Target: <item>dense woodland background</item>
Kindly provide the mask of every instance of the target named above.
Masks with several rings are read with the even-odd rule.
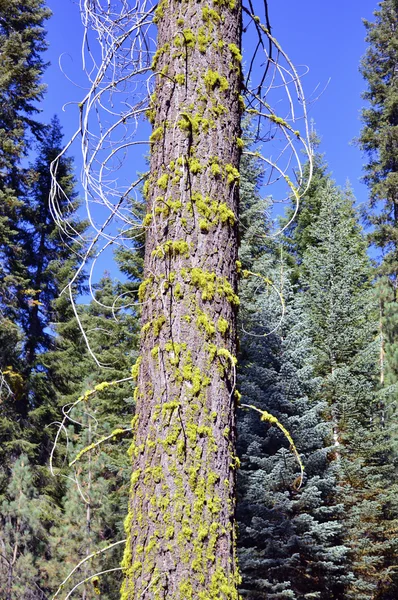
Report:
[[[393,600],[398,597],[397,389],[398,366],[398,0],[382,0],[372,23],[365,23],[369,47],[361,66],[364,82],[363,125],[358,144],[366,157],[365,176],[369,189],[369,203],[359,215],[350,188],[338,189],[329,174],[325,157],[317,151],[313,179],[296,218],[282,239],[269,237],[268,202],[260,197],[261,166],[254,157],[243,159],[241,169],[240,260],[244,269],[258,273],[275,283],[283,296],[287,311],[280,329],[281,302],[270,285],[241,277],[239,388],[243,402],[271,412],[290,431],[305,465],[304,486],[297,488],[297,464],[282,433],[250,412],[239,411],[238,522],[242,596],[249,599]],[[104,375],[89,356],[67,296],[60,295],[79,262],[79,250],[62,237],[49,212],[50,164],[63,146],[61,121],[55,116],[50,124],[41,123],[39,112],[45,89],[45,75],[46,21],[52,16],[42,0],[0,0],[0,465],[0,600],[43,600],[51,597],[64,577],[84,557],[122,538],[129,483],[128,433],[120,433],[79,461],[78,472],[81,494],[70,475],[62,436],[54,458],[57,478],[50,477],[49,458],[62,408],[103,381]],[[92,334],[93,349],[111,369],[105,373],[108,381],[127,377],[138,353],[139,315],[135,310],[123,312],[115,322],[110,308],[114,296],[137,290],[142,272],[143,245],[134,252],[120,251],[114,255],[124,281],[116,281],[106,272],[96,286],[96,297],[104,305],[78,303],[80,320]],[[128,428],[134,410],[133,385],[129,382],[97,391],[69,426],[69,457],[118,428]],[[112,572],[84,584],[73,597],[113,600],[119,597],[120,572]],[[73,158],[63,158],[58,175],[61,186],[76,202],[71,213],[75,229],[84,235],[87,225],[79,217]],[[122,544],[88,562],[68,584],[68,589],[91,574],[119,565],[122,549]],[[73,287],[76,298],[86,293],[86,274],[81,274]],[[378,260],[369,259],[368,244],[377,249]],[[245,123],[245,138],[249,140],[251,124]],[[143,206],[134,202],[135,213],[144,212]]]

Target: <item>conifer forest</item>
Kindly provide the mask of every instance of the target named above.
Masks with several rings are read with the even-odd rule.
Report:
[[[360,163],[359,176],[346,158],[343,181],[336,181],[327,151],[336,141],[312,117],[313,105],[320,115],[330,93],[327,64],[318,90],[305,83],[312,64],[303,65],[299,43],[291,50],[295,31],[283,21],[284,0],[0,0],[0,600],[398,600],[398,0],[374,0],[373,13],[362,12],[362,0],[347,2],[361,32],[364,47],[351,49],[363,94],[358,93],[354,137],[343,142]],[[61,55],[51,28],[60,10],[72,56]],[[356,95],[348,82],[337,81],[343,102]],[[315,62],[320,29],[329,25],[313,19]],[[47,100],[55,90],[62,99],[62,110]],[[310,19],[309,0],[301,3],[303,18]]]

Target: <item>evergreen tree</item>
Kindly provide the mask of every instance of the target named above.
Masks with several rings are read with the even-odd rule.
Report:
[[[21,355],[23,336],[16,322],[16,310],[17,298],[14,286],[27,287],[28,281],[18,273],[14,273],[8,262],[6,254],[12,248],[17,257],[19,250],[15,240],[17,212],[23,202],[20,197],[25,181],[25,172],[21,165],[21,161],[28,151],[30,134],[40,135],[41,127],[33,118],[37,112],[36,102],[42,98],[44,88],[40,80],[45,67],[41,54],[46,48],[44,22],[51,15],[42,0],[27,0],[23,5],[16,0],[3,0],[0,4],[0,53],[2,58],[0,66],[0,349],[0,396],[2,403],[2,416],[0,422],[0,431],[3,452],[5,441],[12,446],[14,437],[18,437],[14,407],[22,402],[24,387],[24,380],[22,374]]]
[[[319,397],[327,403],[333,431],[335,462],[338,474],[339,497],[344,506],[345,542],[350,548],[350,565],[354,578],[345,591],[345,597],[360,600],[377,598],[384,583],[390,577],[389,556],[393,553],[394,541],[389,539],[394,527],[389,497],[391,493],[392,478],[391,451],[388,442],[389,432],[381,430],[378,391],[378,330],[377,313],[372,286],[373,273],[366,252],[365,240],[359,226],[350,192],[341,193],[329,182],[319,190],[320,209],[309,229],[310,242],[303,256],[301,283],[306,310],[309,317],[311,339],[315,357],[315,374],[321,378]]]
[[[342,540],[343,505],[336,498],[336,476],[334,464],[330,465],[330,425],[324,419],[325,407],[322,402],[313,402],[309,399],[318,389],[319,383],[313,372],[310,338],[305,330],[307,324],[303,307],[293,305],[286,282],[284,291],[287,307],[284,324],[280,332],[282,338],[274,334],[268,338],[249,341],[249,335],[242,342],[241,390],[243,403],[251,403],[278,418],[292,436],[305,466],[305,476],[303,488],[297,491],[297,464],[289,448],[289,443],[277,429],[261,422],[256,414],[241,417],[239,445],[242,457],[239,510],[242,579],[242,589],[248,598],[314,598],[333,599],[341,596],[344,586],[351,578],[346,566],[348,550]],[[251,331],[257,335],[278,321],[278,308],[264,292],[261,299],[257,293]],[[246,292],[253,294],[253,285]]]
[[[42,0],[27,0],[22,4],[16,0],[1,0],[0,5],[0,53],[2,58],[0,68],[0,347],[2,348],[0,370],[4,375],[0,392],[7,397],[13,393],[18,403],[20,394],[21,380],[19,373],[20,335],[15,325],[15,285],[24,286],[27,282],[11,269],[4,253],[12,247],[17,257],[18,247],[14,237],[17,218],[16,212],[21,206],[21,194],[25,181],[25,172],[20,163],[29,148],[29,134],[41,135],[42,127],[33,119],[38,111],[36,102],[43,97],[44,88],[40,80],[45,67],[41,54],[46,48],[44,22],[51,15]]]
[[[306,248],[313,243],[311,236],[311,225],[315,217],[319,214],[320,208],[320,192],[328,183],[327,166],[323,155],[316,151],[313,156],[312,173],[310,183],[304,198],[301,199],[299,205],[296,216],[289,226],[285,231],[283,238],[286,261],[291,269],[294,282],[297,282],[300,276],[300,269]],[[292,219],[296,206],[287,208],[286,217],[281,220],[284,225]],[[310,175],[310,168],[308,163],[304,165],[304,178],[307,182]],[[312,145],[316,150],[319,145],[319,139],[313,135]]]
[[[46,138],[39,145],[37,159],[25,173],[25,182],[20,191],[20,203],[15,212],[14,243],[3,249],[4,261],[13,278],[13,285],[9,282],[8,291],[13,297],[12,305],[8,305],[4,309],[19,336],[18,370],[14,373],[14,379],[19,387],[4,400],[5,414],[10,416],[4,427],[2,451],[8,453],[9,458],[20,449],[28,453],[36,452],[40,462],[44,463],[48,456],[50,440],[45,426],[56,417],[56,382],[52,381],[52,373],[41,360],[42,354],[54,347],[56,341],[51,332],[51,325],[54,318],[54,302],[72,275],[79,260],[78,247],[73,241],[68,244],[60,236],[49,209],[49,195],[51,180],[49,165],[62,148],[62,136],[59,121],[55,117],[46,131]],[[60,189],[73,200],[67,205],[62,191],[57,199],[59,205],[69,217],[71,227],[81,233],[86,225],[79,223],[74,213],[77,208],[73,186],[72,161],[64,157],[60,162],[57,175]],[[7,373],[10,355],[7,351],[4,356],[5,368]],[[8,461],[3,459],[3,469]]]
[[[360,147],[368,154],[369,161],[365,168],[366,175],[365,179],[370,189],[371,208],[381,203],[381,210],[369,217],[375,227],[371,238],[383,251],[383,264],[381,272],[388,276],[395,291],[397,287],[398,259],[396,230],[398,219],[398,79],[396,68],[398,57],[397,39],[398,21],[398,0],[383,0],[379,5],[379,10],[375,11],[375,22],[365,21],[369,46],[361,66],[361,71],[368,85],[368,89],[363,96],[369,103],[369,107],[363,110],[362,114],[364,125],[360,138]]]
[[[383,383],[387,385],[396,384],[398,380],[398,353],[397,340],[398,304],[398,148],[398,5],[397,0],[383,0],[375,14],[375,22],[365,21],[369,46],[361,65],[361,71],[368,86],[363,96],[370,105],[362,111],[364,125],[359,140],[360,147],[365,151],[368,161],[365,167],[365,179],[370,191],[370,209],[367,214],[367,220],[372,225],[371,240],[381,251],[380,277],[379,286],[382,340],[381,357]],[[394,420],[394,409],[390,400],[389,407],[390,418]]]
[[[81,457],[76,466],[83,498],[75,481],[68,479],[60,502],[61,514],[51,529],[49,542],[51,558],[45,565],[50,592],[54,593],[57,586],[85,556],[124,538],[123,517],[127,507],[129,476],[129,459],[125,449],[131,433],[116,435]],[[77,305],[82,325],[87,333],[92,350],[106,368],[96,367],[80,335],[76,336],[77,324],[73,315],[69,321],[58,325],[57,347],[44,358],[51,366],[52,371],[60,377],[61,386],[58,391],[60,405],[75,401],[77,397],[105,381],[115,381],[128,377],[137,356],[136,351],[138,340],[138,315],[131,307],[118,312],[118,296],[124,305],[135,304],[136,293],[129,298],[130,284],[137,289],[137,282],[114,283],[106,274],[96,287],[95,298],[89,305]],[[129,429],[134,403],[131,381],[99,390],[88,402],[74,410],[72,418],[83,426],[72,424],[68,427],[69,443],[69,459],[75,458],[83,449],[118,430]],[[121,574],[117,569],[121,559],[122,544],[83,564],[67,584],[69,590],[81,580],[89,579],[80,589],[85,599],[96,598],[98,591],[105,600],[118,600]],[[119,252],[116,259],[122,270],[133,274],[133,280],[140,275],[140,258],[138,254]],[[114,570],[101,576],[98,581],[90,576],[108,569]],[[72,476],[71,469],[61,469],[60,474]],[[62,442],[57,455],[63,454],[64,450]]]
[[[366,252],[365,240],[361,233],[349,193],[343,194],[330,183],[319,191],[320,209],[309,228],[313,242],[308,245],[304,254],[301,282],[305,289],[305,296],[311,323],[311,336],[314,341],[318,372],[323,378],[323,395],[333,409],[335,416],[333,423],[336,446],[341,440],[340,424],[344,423],[344,415],[355,415],[359,392],[363,394],[357,408],[361,407],[365,420],[370,418],[377,381],[377,351],[373,341],[377,336],[376,312],[371,284],[373,274]]]
[[[43,566],[49,557],[48,536],[47,526],[49,522],[56,520],[59,513],[56,506],[46,494],[41,493],[38,489],[35,473],[26,455],[21,455],[14,463],[6,491],[0,506],[0,597],[5,600],[46,600],[47,596],[44,590],[43,571]]]
[[[240,259],[243,267],[273,281],[283,294],[286,310],[282,326],[272,332],[281,320],[281,301],[279,296],[256,277],[241,282],[241,323],[244,333],[241,339],[240,389],[243,403],[252,404],[275,415],[293,437],[305,465],[305,479],[303,489],[297,490],[297,463],[288,448],[289,444],[279,430],[260,421],[258,414],[250,412],[238,415],[238,446],[241,463],[238,480],[238,514],[239,534],[238,545],[242,575],[242,593],[245,598],[336,598],[349,578],[345,565],[348,549],[342,543],[342,525],[338,522],[343,513],[342,505],[336,501],[336,472],[328,457],[331,450],[326,443],[331,440],[331,427],[324,417],[325,403],[316,398],[321,381],[314,374],[314,360],[309,333],[309,323],[301,297],[293,295],[289,279],[290,271],[280,258],[280,249],[266,237],[267,224],[258,218],[253,219],[253,211],[265,213],[265,203],[259,199],[253,184],[256,165],[244,162],[242,170],[242,203]]]
[[[124,538],[122,523],[127,504],[129,478],[128,473],[129,462],[126,451],[127,443],[126,436],[118,435],[82,456],[77,463],[75,475],[69,468],[63,496],[61,500],[59,517],[50,528],[48,545],[50,557],[42,568],[45,572],[49,593],[53,594],[61,583],[84,558],[99,551]],[[122,556],[122,545],[118,545],[82,564],[64,588],[69,591],[82,580],[87,579],[76,592],[87,600],[96,598],[100,589],[103,600],[118,600],[121,580],[121,574],[118,569]],[[68,427],[69,444],[68,455],[72,460],[84,449],[114,431],[115,427],[111,428],[111,421],[116,419],[117,412],[111,408],[109,417],[105,419],[101,405],[103,398],[97,397],[86,403],[82,409],[73,412],[73,418],[82,424],[81,428]],[[97,584],[95,573],[113,569],[112,573],[101,575]],[[119,417],[118,426],[123,429],[128,423]],[[73,478],[78,477],[78,484]]]

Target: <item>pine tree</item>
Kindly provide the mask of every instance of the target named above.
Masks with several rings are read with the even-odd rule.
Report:
[[[26,173],[21,164],[21,160],[26,154],[30,144],[30,134],[40,135],[42,128],[34,118],[38,111],[36,102],[43,97],[44,88],[40,80],[45,67],[41,54],[46,48],[44,22],[51,15],[42,0],[28,0],[22,4],[16,0],[5,0],[0,3],[0,52],[2,58],[0,68],[0,348],[0,394],[3,401],[3,412],[0,425],[4,448],[4,438],[12,445],[11,438],[16,435],[14,406],[21,403],[23,394],[24,382],[21,372],[22,367],[20,359],[23,341],[23,336],[16,323],[17,285],[22,289],[29,286],[25,278],[11,269],[7,259],[7,254],[11,248],[18,257],[18,246],[15,240],[17,213],[22,204],[21,195],[25,182]]]
[[[128,495],[128,459],[126,452],[128,437],[121,435],[116,436],[81,457],[77,464],[78,485],[73,479],[72,469],[64,470],[72,479],[67,479],[60,505],[59,516],[50,529],[48,545],[50,558],[41,568],[45,572],[49,593],[53,594],[61,583],[84,558],[124,539],[122,523]],[[87,579],[77,590],[85,600],[96,598],[99,589],[104,600],[118,600],[122,574],[117,570],[122,557],[122,543],[84,563],[69,580],[65,588],[69,591],[77,584]],[[102,403],[106,400],[99,396],[84,404],[83,410],[75,410],[72,417],[81,423],[82,427],[68,426],[69,443],[68,450],[70,459],[75,459],[82,450],[109,434],[116,429],[112,422],[118,414],[115,409],[108,410],[109,417],[104,419]],[[95,573],[113,569],[112,573],[102,575],[97,585]],[[119,415],[118,428],[123,429],[129,424]]]
[[[5,263],[15,282],[9,288],[14,301],[4,309],[13,322],[19,337],[18,369],[14,377],[19,387],[4,400],[5,414],[10,414],[8,424],[4,428],[2,451],[8,452],[9,459],[19,449],[35,455],[43,465],[47,459],[50,446],[49,432],[44,427],[57,416],[56,398],[56,382],[52,380],[52,373],[41,359],[43,354],[53,348],[56,342],[50,328],[54,317],[54,303],[79,262],[78,247],[72,240],[68,243],[60,236],[50,211],[48,199],[51,182],[49,169],[50,163],[60,151],[62,146],[62,134],[58,120],[54,118],[50,126],[46,128],[46,138],[39,144],[37,160],[25,172],[25,180],[20,192],[20,204],[15,213],[13,244],[3,250]],[[71,158],[63,158],[60,162],[57,175],[60,188],[72,199],[67,208],[70,224],[76,231],[82,233],[85,227],[84,223],[79,223],[75,215],[77,203],[73,189],[74,184]],[[61,192],[58,202],[61,209],[66,209],[66,201]],[[9,357],[8,351],[4,357],[7,368]],[[3,469],[8,461],[3,460]]]
[[[320,191],[320,212],[310,227],[313,243],[308,246],[304,255],[302,281],[305,291],[312,328],[312,338],[315,344],[318,370],[326,379],[323,386],[326,400],[330,393],[336,400],[329,400],[329,405],[334,407],[336,418],[334,423],[336,444],[340,443],[339,423],[346,413],[355,412],[354,408],[360,389],[368,393],[368,401],[361,403],[363,412],[369,411],[375,389],[377,361],[373,341],[377,335],[377,326],[371,283],[372,273],[369,260],[366,254],[365,240],[361,234],[352,206],[352,200],[349,194],[343,195],[330,183]],[[346,369],[351,370],[351,393],[347,397],[348,389],[343,394],[338,391],[340,385],[347,386]],[[358,381],[352,378],[353,374],[357,375]]]
[[[379,201],[383,209],[369,218],[376,227],[371,239],[384,251],[382,272],[390,278],[392,287],[396,289],[396,280],[398,265],[396,238],[396,231],[398,216],[398,166],[397,162],[398,128],[398,79],[396,68],[398,57],[397,41],[398,5],[397,0],[382,0],[379,10],[375,11],[375,23],[365,21],[369,46],[361,66],[361,71],[369,87],[363,96],[370,106],[362,111],[364,125],[360,138],[360,147],[368,154],[369,161],[365,169],[366,175],[365,179],[370,189],[371,207],[375,207]]]
[[[84,427],[72,424],[68,427],[69,443],[68,460],[74,459],[84,448],[121,430],[127,430],[127,434],[119,433],[82,456],[76,464],[83,498],[75,481],[67,480],[60,501],[60,516],[51,528],[49,542],[51,558],[44,567],[50,592],[54,593],[61,582],[84,557],[124,538],[123,519],[127,504],[129,481],[129,460],[126,450],[131,434],[129,430],[134,401],[131,381],[100,390],[87,402],[73,412],[72,418]],[[137,358],[138,330],[138,316],[135,309],[136,293],[129,297],[131,283],[137,289],[137,282],[114,283],[107,274],[95,287],[95,298],[87,305],[77,305],[80,320],[89,338],[91,349],[106,367],[101,369],[95,364],[79,334],[75,317],[68,306],[70,320],[57,325],[58,336],[56,348],[43,357],[57,377],[59,406],[75,401],[81,395],[105,381],[115,381],[129,377],[131,366]],[[96,598],[99,591],[104,600],[118,600],[122,573],[116,569],[120,563],[123,545],[119,545],[84,564],[68,582],[68,590],[87,577],[87,582],[78,588],[85,599]],[[140,275],[140,258],[137,254],[117,252],[117,261],[121,270],[130,273],[133,280]],[[62,468],[58,474],[73,477],[73,470]],[[108,569],[114,569],[97,580],[93,575]],[[56,455],[61,459],[65,450],[61,441]],[[118,296],[128,308],[118,312]],[[57,467],[61,465],[62,460],[56,460]]]
[[[42,568],[43,564],[48,557],[48,535],[47,526],[49,522],[56,520],[58,513],[57,508],[46,495],[39,492],[34,470],[26,455],[21,455],[14,463],[5,494],[1,499],[0,510],[0,596],[6,600],[46,600],[47,596],[45,592]]]
[[[50,558],[44,566],[49,593],[54,593],[61,582],[83,558],[123,538],[123,512],[127,504],[129,476],[129,461],[126,451],[130,434],[122,432],[129,429],[133,402],[131,381],[100,390],[71,413],[73,421],[67,427],[69,443],[66,450],[62,437],[56,450],[55,466],[62,492],[59,498],[60,515],[50,528],[49,543]],[[60,380],[57,398],[59,407],[76,401],[78,397],[106,381],[111,382],[128,377],[130,365],[135,358],[133,349],[136,345],[137,318],[121,314],[115,321],[112,306],[116,296],[115,285],[107,275],[98,283],[94,300],[88,305],[77,305],[79,317],[90,338],[91,349],[108,368],[101,369],[96,365],[80,335],[76,336],[77,324],[72,314],[70,320],[61,324],[56,348],[43,357]],[[78,589],[85,599],[96,598],[98,589],[105,600],[115,600],[119,597],[120,572],[102,576],[98,583],[90,577],[97,572],[118,567],[123,549],[121,545],[83,565],[68,582],[68,590],[84,579],[89,579]],[[104,438],[110,438],[81,456],[75,466],[79,484],[76,483],[73,469],[62,463],[67,449],[67,462],[72,461],[85,449]],[[72,478],[66,480],[62,476]]]
[[[367,216],[368,222],[372,225],[371,240],[381,251],[381,263],[378,270],[380,278],[379,286],[382,340],[381,356],[383,373],[382,378],[386,385],[396,384],[398,380],[398,356],[396,334],[398,319],[397,297],[398,277],[398,247],[397,242],[398,210],[398,75],[396,66],[398,61],[398,0],[383,0],[375,12],[375,22],[365,21],[369,46],[361,65],[361,72],[368,86],[363,96],[369,106],[362,111],[364,125],[359,140],[359,145],[366,154],[368,161],[365,167],[365,179],[370,191],[370,204]],[[390,404],[391,419],[395,413]]]
[[[2,335],[13,337],[10,319],[14,315],[9,309],[13,302],[12,286],[16,279],[14,274],[9,270],[3,251],[10,246],[14,246],[13,238],[15,219],[15,211],[20,204],[19,196],[24,177],[20,162],[22,158],[26,154],[29,142],[28,135],[32,131],[36,133],[40,132],[40,126],[31,118],[38,111],[34,103],[42,98],[44,88],[40,81],[45,66],[40,54],[46,47],[43,23],[50,16],[50,11],[44,7],[42,0],[28,0],[23,7],[15,0],[0,3],[0,47],[2,59],[0,67],[0,241],[0,305],[2,324]],[[12,350],[13,344],[8,347]]]

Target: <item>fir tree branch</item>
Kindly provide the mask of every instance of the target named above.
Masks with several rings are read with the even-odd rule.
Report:
[[[289,432],[277,418],[268,412],[264,410],[258,408],[253,405],[244,404],[240,404],[239,407],[242,408],[251,409],[257,412],[261,415],[261,420],[269,423],[272,425],[274,425],[280,429],[290,444],[291,449],[295,456],[300,467],[300,475],[296,484],[296,481],[294,485],[298,490],[302,486],[304,473],[304,466],[301,459],[292,437]]]

